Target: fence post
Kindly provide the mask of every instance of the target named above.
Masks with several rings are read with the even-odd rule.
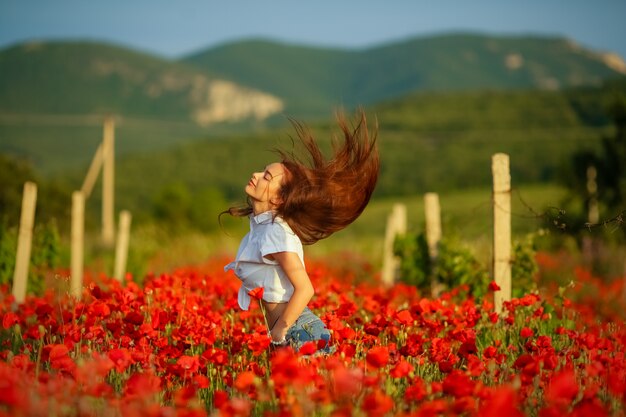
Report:
[[[426,193],[424,196],[425,216],[426,226],[426,238],[430,263],[431,267],[429,273],[431,276],[431,294],[433,298],[437,298],[439,295],[439,285],[437,277],[437,267],[439,252],[439,247],[442,233],[441,230],[441,222],[439,198],[437,193]]]
[[[103,162],[103,145],[104,144],[100,143],[95,153],[82,186],[81,189],[86,200],[89,197],[95,184],[98,174],[102,166]]]
[[[37,191],[37,187],[35,183],[27,181],[24,185],[19,229],[18,236],[18,242],[13,280],[12,293],[17,303],[23,303],[25,299],[26,294],[32,242],[33,229],[36,205]]]
[[[494,297],[495,311],[501,314],[504,301],[509,301],[511,297],[511,197],[510,190],[511,185],[509,155],[502,153],[496,153],[492,157],[493,193],[493,217],[494,221],[493,242],[493,270],[495,282],[501,289],[495,292]]]
[[[119,223],[119,228],[117,238],[115,261],[114,277],[121,282],[123,281],[126,269],[129,241],[129,235],[132,215],[131,217],[130,211],[124,210],[120,212]]]
[[[393,206],[392,213],[388,216],[383,252],[383,267],[381,277],[382,283],[386,286],[390,286],[394,283],[399,265],[399,259],[394,256],[393,249],[395,239],[397,235],[401,235],[406,233],[406,205],[398,203]]]
[[[102,241],[103,245],[111,247],[114,242],[114,174],[115,163],[114,140],[114,118],[111,115],[104,120],[103,137],[103,175],[102,190],[103,194],[102,203]]]
[[[83,193],[80,191],[75,191],[72,195],[71,231],[71,295],[79,299],[82,297],[83,272],[84,256],[84,210],[85,202]]]
[[[597,184],[596,180],[597,176],[597,169],[592,165],[587,167],[586,176],[586,185],[588,201],[587,208],[587,219],[589,224],[592,225],[599,223],[599,210],[597,196]],[[582,237],[582,251],[584,263],[592,270],[594,269],[597,248],[593,236],[590,234]]]

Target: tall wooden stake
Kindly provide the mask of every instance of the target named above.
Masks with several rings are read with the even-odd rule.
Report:
[[[426,231],[426,238],[431,267],[430,273],[431,277],[431,294],[433,298],[437,298],[439,294],[439,284],[437,278],[437,266],[439,251],[439,247],[442,233],[441,230],[441,222],[439,198],[437,193],[426,193],[424,196]]]
[[[112,247],[114,243],[114,175],[115,162],[114,141],[114,117],[107,117],[104,122],[103,139],[103,179],[102,188],[103,192],[102,205],[102,243],[106,246]]]
[[[71,231],[71,283],[70,294],[79,299],[82,297],[82,292],[84,260],[84,210],[85,202],[83,193],[80,191],[75,191],[72,195]]]
[[[89,198],[96,181],[98,175],[103,163],[103,145],[104,144],[100,143],[95,153],[82,186],[81,189],[84,195],[85,199]]]
[[[511,182],[509,164],[509,158],[508,154],[499,153],[492,155],[493,193],[494,239],[493,246],[493,270],[495,282],[501,289],[495,292],[494,297],[495,311],[501,314],[503,307],[503,303],[510,300],[511,296],[511,199],[510,190]]]
[[[399,259],[394,255],[393,250],[394,242],[397,235],[402,235],[406,233],[406,205],[397,203],[393,207],[392,212],[388,218],[385,238],[383,252],[383,267],[381,277],[382,283],[386,286],[390,286],[394,283],[399,265]]]
[[[118,281],[122,282],[126,272],[126,268],[128,251],[130,226],[132,217],[129,211],[124,210],[120,213],[119,224],[117,239],[114,276]]]
[[[597,176],[597,169],[592,165],[587,167],[586,176],[587,180],[586,184],[588,201],[587,210],[587,219],[589,224],[593,225],[599,223],[599,210],[597,196],[597,184],[596,180]],[[590,233],[582,236],[582,254],[585,265],[593,271],[595,269],[596,247],[596,243],[592,235]]]
[[[589,223],[593,224],[597,224],[599,221],[599,210],[597,196],[597,171],[595,167],[591,165],[587,169],[587,183],[586,185],[589,199],[588,210],[588,219]]]
[[[21,213],[15,267],[14,271],[12,293],[17,303],[23,303],[25,299],[26,294],[32,242],[33,229],[35,213],[37,193],[37,187],[35,183],[31,182],[25,182],[23,189],[23,193]]]

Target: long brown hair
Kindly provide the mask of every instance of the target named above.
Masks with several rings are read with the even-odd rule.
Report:
[[[307,158],[303,159],[297,156],[294,151],[276,150],[287,172],[279,193],[282,202],[276,209],[276,215],[282,217],[299,237],[303,244],[312,244],[344,228],[355,220],[366,207],[375,188],[379,170],[379,158],[376,140],[377,128],[370,134],[368,130],[366,116],[363,110],[357,112],[357,122],[352,128],[348,123],[343,112],[337,112],[337,122],[343,137],[341,141],[336,137],[332,137],[333,153],[332,158],[326,158],[309,130],[299,122],[291,120],[298,137],[306,152]],[[233,207],[225,212],[238,216],[249,215],[253,210],[249,207]]]

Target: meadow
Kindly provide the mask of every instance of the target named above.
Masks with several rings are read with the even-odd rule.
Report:
[[[581,265],[573,250],[542,251],[539,245],[533,257],[537,267],[530,278],[532,289],[506,303],[503,312],[494,311],[493,296],[498,287],[491,281],[476,295],[467,284],[449,288],[437,298],[401,280],[388,287],[380,282],[380,259],[386,217],[396,202],[407,206],[409,232],[420,232],[423,227],[423,196],[374,200],[358,220],[347,229],[307,249],[307,269],[317,291],[310,304],[332,331],[333,354],[316,354],[317,345],[308,342],[298,353],[290,347],[272,350],[258,302],[247,313],[239,310],[236,302],[239,281],[222,267],[231,259],[247,224],[244,220],[225,220],[222,229],[209,235],[198,232],[167,236],[168,230],[145,225],[134,231],[130,257],[142,272],[129,272],[122,283],[108,276],[112,256],[92,241],[81,299],[68,295],[69,271],[62,266],[48,272],[43,290],[31,292],[23,304],[15,303],[7,283],[0,286],[0,415],[13,416],[403,416],[624,416],[626,406],[624,279],[617,276],[600,278]],[[458,235],[482,262],[489,262],[491,219],[491,193],[487,188],[440,194],[444,234]],[[513,229],[516,240],[545,227],[546,240],[551,233],[549,207],[566,191],[558,186],[522,186],[513,191]]]
[[[466,288],[458,287],[434,300],[401,282],[384,288],[378,280],[378,273],[357,261],[338,269],[321,262],[310,262],[307,268],[317,292],[310,305],[332,329],[333,354],[315,355],[317,346],[311,341],[296,353],[291,347],[272,349],[258,303],[249,312],[239,312],[236,300],[237,280],[222,270],[226,257],[210,257],[203,264],[177,269],[165,274],[148,274],[140,287],[129,274],[123,284],[102,274],[89,277],[80,300],[63,295],[64,273],[57,274],[57,285],[40,296],[29,296],[25,304],[15,305],[5,285],[2,289],[0,343],[0,416],[370,416],[624,416],[626,401],[625,332],[622,306],[623,280],[606,283],[582,268],[567,271],[559,265],[559,259],[543,253],[539,256],[540,274],[566,274],[572,278],[571,285],[549,288],[509,301],[500,315],[493,310],[492,295],[498,288],[492,282],[483,298],[470,297]]]

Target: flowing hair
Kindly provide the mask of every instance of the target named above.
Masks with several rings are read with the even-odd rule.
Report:
[[[343,138],[332,137],[332,157],[326,158],[308,129],[298,121],[290,120],[305,151],[307,158],[302,159],[293,152],[276,149],[287,172],[279,193],[281,203],[277,206],[275,215],[282,217],[305,245],[312,244],[344,228],[355,220],[363,211],[368,203],[377,183],[379,168],[379,158],[376,140],[377,128],[370,134],[368,130],[366,116],[363,110],[358,111],[356,125],[350,126],[342,112],[337,112],[337,121]],[[223,212],[236,216],[251,215],[252,209],[248,200],[248,207],[233,207]]]

